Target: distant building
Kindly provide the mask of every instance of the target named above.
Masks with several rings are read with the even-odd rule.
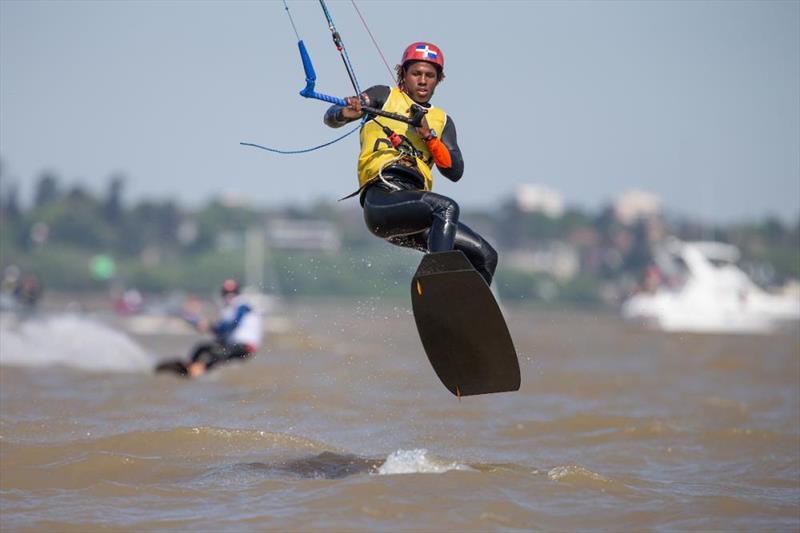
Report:
[[[617,197],[613,204],[613,209],[615,217],[621,222],[625,224],[631,224],[641,219],[651,219],[660,216],[661,212],[661,202],[658,196],[651,193],[639,190],[629,190]]]
[[[519,186],[515,194],[515,200],[517,208],[521,211],[529,213],[539,212],[553,218],[558,218],[562,216],[564,211],[564,203],[561,194],[555,190],[544,185],[538,184],[526,184]]]
[[[331,252],[339,250],[341,243],[341,235],[336,226],[331,222],[321,220],[299,219],[274,219],[268,223],[266,237],[270,247],[277,249],[314,250]]]

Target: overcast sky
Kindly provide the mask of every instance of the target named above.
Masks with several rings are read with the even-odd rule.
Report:
[[[392,67],[407,43],[428,39],[443,48],[447,76],[433,99],[453,117],[467,168],[463,180],[455,185],[438,175],[434,188],[467,206],[496,206],[522,183],[542,183],[562,192],[567,204],[595,210],[628,189],[642,189],[659,195],[668,209],[718,222],[774,214],[794,222],[800,212],[800,1],[598,1],[582,2],[388,1],[358,0],[357,4]],[[26,201],[40,172],[52,168],[66,184],[81,183],[100,192],[113,172],[127,175],[127,199],[174,196],[185,206],[196,205],[219,193],[235,193],[259,205],[300,204],[343,196],[356,188],[357,136],[308,155],[282,156],[238,145],[241,140],[281,148],[302,148],[328,141],[345,130],[330,130],[321,123],[326,104],[299,97],[304,80],[294,34],[281,1],[30,1],[0,0],[0,149],[5,185],[14,180]],[[291,12],[315,63],[319,90],[343,97],[353,92],[317,1],[289,1]],[[392,82],[350,1],[328,1],[332,16],[347,46],[361,87]]]

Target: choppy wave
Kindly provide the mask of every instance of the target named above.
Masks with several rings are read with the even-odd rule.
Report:
[[[418,473],[442,473],[454,470],[474,470],[467,465],[455,462],[445,461],[437,458],[431,457],[426,449],[401,450],[401,449],[390,454],[382,465],[377,469],[377,474],[382,475],[407,474]]]
[[[296,457],[282,457],[270,462],[260,462],[238,463],[213,469],[201,476],[197,483],[204,484],[210,482],[219,484],[250,482],[267,478],[339,479],[360,475],[380,475],[444,473],[455,470],[464,470],[475,471],[471,466],[430,456],[427,450],[422,449],[404,450],[400,449],[390,454],[385,460],[362,457],[354,454],[329,451]]]
[[[90,319],[73,315],[59,315],[50,317],[24,321],[16,327],[5,324],[0,325],[0,364],[6,365],[39,367],[53,365],[61,365],[89,371],[116,372],[129,372],[150,371],[154,363],[154,358],[128,336],[101,323]]]
[[[101,436],[86,436],[57,444],[13,441],[0,436],[4,448],[3,485],[21,488],[45,487],[56,488],[87,488],[107,481],[138,484],[193,479],[192,485],[251,483],[267,479],[337,479],[361,475],[437,474],[453,471],[477,471],[469,465],[433,456],[425,449],[396,450],[384,459],[365,457],[333,449],[326,444],[299,436],[278,432],[210,427],[179,427],[171,429],[138,431]],[[226,457],[259,458],[263,460],[217,464],[198,473],[197,466],[203,464],[207,467]]]

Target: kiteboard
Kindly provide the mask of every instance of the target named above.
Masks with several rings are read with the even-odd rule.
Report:
[[[174,360],[169,360],[159,363],[155,368],[155,373],[172,373],[177,375],[182,376],[188,377],[188,371],[187,366],[183,360],[179,359],[172,359]]]
[[[520,371],[517,355],[503,315],[488,285],[460,250],[425,254],[412,280],[411,291],[413,312],[420,338],[428,358],[437,375],[448,390],[458,397],[483,394],[516,391],[520,386]]]

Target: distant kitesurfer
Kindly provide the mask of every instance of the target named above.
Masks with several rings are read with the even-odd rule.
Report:
[[[360,199],[367,227],[375,235],[395,245],[412,248],[425,252],[462,251],[477,270],[490,285],[497,264],[498,254],[485,239],[459,221],[459,205],[451,198],[432,192],[432,165],[436,165],[442,175],[454,182],[462,178],[464,163],[457,141],[455,123],[442,109],[432,106],[430,101],[438,84],[444,79],[444,61],[442,51],[432,43],[416,42],[406,48],[400,64],[396,66],[397,87],[377,85],[369,88],[359,97],[347,97],[348,107],[333,105],[326,112],[324,120],[328,126],[336,128],[363,117],[362,104],[411,118],[420,105],[426,113],[418,127],[382,116],[365,122],[360,133],[361,149],[357,169],[359,184]]]
[[[243,360],[252,356],[258,349],[262,339],[263,327],[259,316],[244,299],[240,294],[240,285],[235,279],[226,279],[221,286],[221,295],[223,302],[219,320],[212,324],[208,320],[189,315],[185,317],[199,331],[213,333],[215,337],[212,341],[200,343],[195,347],[189,362],[185,365],[186,373],[192,377],[198,376],[214,366],[236,360]]]

